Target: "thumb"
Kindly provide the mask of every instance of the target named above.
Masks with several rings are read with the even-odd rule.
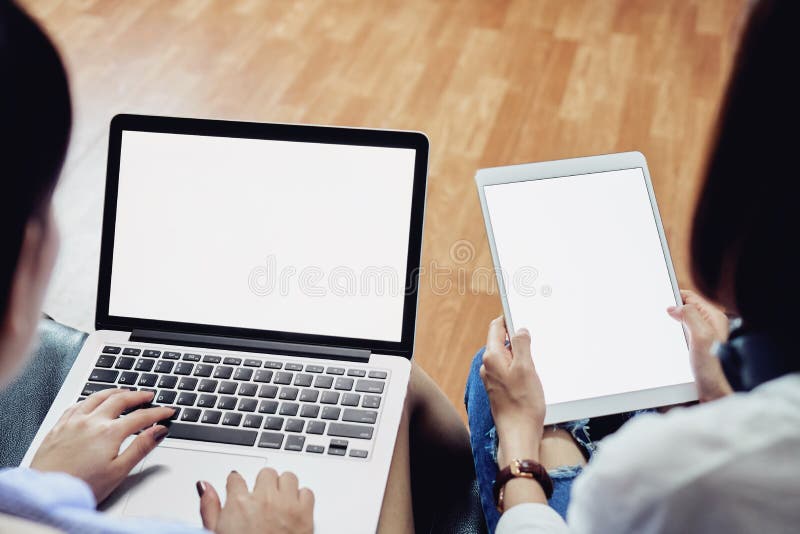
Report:
[[[668,314],[675,319],[683,323],[690,335],[705,335],[708,329],[708,325],[700,311],[694,304],[684,304],[686,305],[672,307],[668,308]]]
[[[511,338],[511,343],[513,359],[512,363],[524,364],[533,363],[531,352],[531,336],[528,330],[524,328],[519,328]]]
[[[200,513],[204,527],[209,530],[214,531],[217,525],[221,511],[221,504],[219,496],[215,489],[210,483],[203,481],[198,481],[196,486],[200,499]]]
[[[150,453],[167,434],[169,430],[164,426],[160,425],[156,425],[142,432],[141,432],[121,454],[117,457],[116,461],[126,474],[130,472],[146,455]]]

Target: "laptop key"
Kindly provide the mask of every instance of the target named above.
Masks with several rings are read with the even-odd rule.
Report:
[[[329,406],[325,406],[322,410],[321,418],[327,420],[338,420],[341,410],[339,407]]]
[[[265,429],[272,430],[281,430],[282,426],[283,426],[284,418],[275,416],[267,417],[264,426]]]
[[[163,358],[171,360],[176,360],[180,359],[181,354],[179,352],[169,351],[165,351],[163,354]]]
[[[274,414],[277,412],[279,405],[278,401],[264,400],[260,402],[258,409],[259,413]]]
[[[359,379],[356,384],[356,392],[372,393],[376,393],[378,394],[383,393],[385,383],[380,381],[375,380]]]
[[[257,384],[251,383],[242,383],[239,388],[238,394],[241,396],[246,396],[250,397],[255,396],[258,388]]]
[[[334,387],[334,389],[338,390],[349,391],[353,388],[354,379],[352,378],[339,377],[336,380]]]
[[[312,389],[303,389],[300,395],[299,400],[303,402],[316,402],[319,396],[319,391]]]
[[[179,381],[177,387],[178,389],[188,391],[194,391],[198,382],[198,378],[188,377],[182,377]]]
[[[244,417],[244,422],[243,420],[242,426],[246,428],[260,428],[263,420],[263,416],[259,415],[249,414]]]
[[[107,389],[112,389],[116,387],[112,384],[105,384],[91,383],[87,383],[84,387],[81,393],[82,396],[88,396],[99,391]]]
[[[181,392],[177,398],[176,404],[183,406],[192,406],[195,402],[198,394],[186,392]]]
[[[298,388],[290,387],[284,387],[280,389],[279,400],[296,400],[299,392]]]
[[[255,371],[253,378],[255,382],[263,383],[267,383],[272,379],[273,373],[271,370],[260,369]]]
[[[319,388],[330,389],[333,384],[333,377],[329,376],[317,376],[314,382],[314,387]]]
[[[131,371],[126,371],[121,373],[120,378],[119,376],[118,384],[132,385],[135,384],[139,377],[139,373]]]
[[[306,452],[320,454],[324,452],[324,446],[318,445],[307,445],[306,450]]]
[[[219,379],[228,379],[232,376],[233,372],[233,368],[228,366],[217,366],[214,373],[213,377]]]
[[[362,407],[367,408],[371,408],[376,409],[380,407],[381,397],[373,395],[364,395],[362,403]]]
[[[297,386],[306,387],[311,386],[313,377],[309,374],[300,373],[296,375],[294,381],[294,385]]]
[[[283,443],[284,435],[280,433],[274,432],[262,432],[259,439],[258,446],[264,448],[279,449]]]
[[[351,457],[360,458],[366,458],[368,454],[368,451],[364,450],[355,449],[351,449],[349,453],[350,458]]]
[[[231,426],[238,426],[242,419],[242,414],[234,412],[224,412],[222,420],[222,425]]]
[[[262,385],[259,389],[258,396],[262,398],[275,398],[278,393],[278,387],[273,385]]]
[[[340,423],[331,422],[328,426],[328,430],[327,434],[331,436],[364,439],[372,439],[373,433],[373,427],[364,425],[360,425]]]
[[[252,378],[253,374],[253,368],[241,367],[237,368],[233,376],[233,380],[248,381]]]
[[[168,390],[161,390],[156,397],[155,401],[160,404],[173,404],[177,395],[177,392]]]
[[[377,419],[377,412],[372,410],[362,410],[349,408],[344,410],[342,417],[342,421],[347,422],[352,422],[374,424]]]
[[[323,404],[338,404],[340,393],[333,391],[326,391],[322,393],[320,401]]]
[[[281,369],[282,367],[282,363],[274,361],[266,361],[264,362],[264,366],[265,368],[274,369]]]
[[[211,393],[215,392],[218,385],[218,381],[211,379],[204,379],[200,381],[198,386],[197,391],[207,393]]]
[[[215,410],[204,410],[201,422],[208,424],[217,424],[221,420],[222,412]]]
[[[301,364],[294,362],[289,362],[284,365],[284,369],[288,370],[289,371],[302,371],[303,367],[302,364]]]
[[[299,404],[291,402],[283,402],[280,407],[279,414],[289,416],[295,416],[299,409]]]
[[[285,431],[290,432],[294,432],[298,433],[303,431],[303,428],[305,424],[305,421],[301,419],[289,419],[286,423],[285,427]]]
[[[115,367],[116,369],[131,370],[135,362],[135,358],[129,357],[118,357]]]
[[[121,350],[121,348],[116,346],[105,346],[102,350],[103,353],[110,354],[119,354]]]
[[[221,362],[221,358],[220,356],[210,355],[205,355],[202,360],[205,363],[217,364]]]
[[[136,363],[134,368],[136,371],[147,372],[151,371],[157,360],[150,358],[140,358]]]
[[[206,425],[201,425],[178,423],[173,423],[170,425],[168,437],[179,439],[185,439],[199,441],[220,443],[253,446],[258,438],[258,432],[253,430],[248,430]]]
[[[306,372],[315,373],[320,373],[324,372],[324,367],[320,365],[316,365],[308,364],[310,365],[306,365],[305,370]]]
[[[368,373],[369,378],[378,379],[386,379],[387,377],[387,372],[385,371],[373,370]]]
[[[361,397],[359,394],[353,393],[343,393],[341,400],[341,404],[344,406],[351,406],[355,407],[359,405]]]
[[[219,393],[222,394],[231,394],[229,395],[235,394],[238,387],[238,383],[229,381],[223,381],[219,387]]]
[[[185,353],[182,359],[185,361],[194,362],[199,362],[201,359],[201,355],[192,353]]]
[[[362,369],[349,369],[347,372],[347,376],[356,377],[365,377],[366,375],[366,371]]]
[[[185,408],[180,418],[181,421],[197,422],[199,419],[201,414],[201,410],[193,408]]]
[[[292,435],[294,436],[288,436],[284,448],[285,450],[298,451],[302,451],[305,440],[305,436]]]
[[[328,367],[326,371],[326,374],[331,375],[344,375],[345,370],[343,369],[345,368],[337,367]]]
[[[156,358],[160,357],[162,351],[150,349],[145,349],[147,350],[144,350],[142,355],[145,357],[152,358]]]
[[[143,373],[140,377],[138,385],[147,387],[151,387],[155,386],[158,380],[158,375],[150,373]]]
[[[197,364],[195,367],[194,376],[203,377],[210,377],[214,369],[213,365],[207,364]]]
[[[216,405],[217,399],[217,395],[205,394],[201,394],[197,402],[197,406],[203,408],[212,408]]]
[[[249,367],[253,367],[260,368],[262,364],[261,360],[255,359],[245,359],[244,361],[244,365]]]
[[[274,384],[287,385],[291,384],[293,375],[289,372],[277,372],[275,375]]]
[[[313,420],[308,422],[306,432],[309,434],[321,435],[325,432],[326,423],[322,421],[317,420]]]
[[[97,382],[114,383],[118,379],[119,371],[110,370],[104,369],[94,369],[91,373],[89,379],[91,381]]]
[[[124,348],[122,352],[123,355],[134,356],[139,356],[141,352],[141,350],[136,348]]]
[[[242,361],[242,359],[241,358],[233,357],[225,357],[223,360],[223,364],[236,366],[241,365]]]
[[[236,406],[237,402],[236,397],[228,396],[221,396],[218,402],[217,408],[227,410],[234,410]]]
[[[95,365],[100,368],[111,368],[115,361],[116,357],[109,355],[100,355]]]
[[[165,375],[167,376],[163,376],[159,379],[158,386],[160,388],[175,388],[178,380],[178,377],[170,375]]]
[[[239,400],[238,411],[249,412],[253,412],[256,410],[258,402],[256,399],[248,398],[243,398]]]
[[[174,366],[174,362],[161,360],[155,365],[154,371],[158,373],[170,373]]]
[[[318,415],[320,410],[320,406],[312,404],[306,404],[301,407],[300,416],[307,418],[316,418]]]
[[[174,373],[178,375],[190,375],[194,367],[194,363],[184,362],[181,361],[176,364],[174,368]]]

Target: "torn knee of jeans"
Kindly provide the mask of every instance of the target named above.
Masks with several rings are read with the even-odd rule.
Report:
[[[497,456],[498,440],[497,436],[496,427],[492,426],[486,433],[487,440],[486,441],[485,449],[490,455],[495,463],[497,463]]]

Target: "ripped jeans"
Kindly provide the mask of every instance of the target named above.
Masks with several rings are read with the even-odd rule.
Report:
[[[470,438],[477,478],[479,483],[481,503],[489,532],[493,533],[499,520],[499,514],[494,503],[493,486],[498,470],[496,459],[497,449],[497,437],[487,394],[479,374],[479,370],[482,363],[483,348],[473,358],[470,374],[466,384],[465,399],[470,431]],[[582,466],[567,466],[548,471],[554,485],[554,492],[548,504],[565,519],[573,481],[582,471]],[[584,454],[588,460],[594,451],[594,446],[588,435],[588,419],[557,425],[571,432],[577,444],[582,446]]]

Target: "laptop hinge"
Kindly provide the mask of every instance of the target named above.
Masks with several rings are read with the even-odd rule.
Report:
[[[246,338],[241,338],[149,330],[133,330],[130,337],[130,341],[180,345],[216,349],[223,349],[252,352],[289,355],[361,362],[368,362],[371,354],[370,350],[328,346],[269,341]]]

